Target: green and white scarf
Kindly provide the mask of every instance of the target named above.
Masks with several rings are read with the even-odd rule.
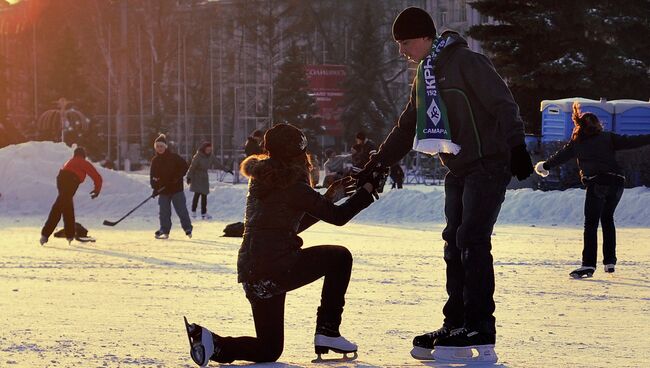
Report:
[[[438,87],[434,72],[434,63],[440,52],[446,47],[454,43],[454,39],[451,37],[443,38],[438,36],[433,43],[431,52],[419,64],[417,70],[417,75],[415,83],[416,93],[416,103],[417,117],[416,132],[413,145],[413,149],[417,151],[429,154],[443,153],[456,154],[460,151],[461,147],[451,141],[450,128],[445,105],[439,93]]]

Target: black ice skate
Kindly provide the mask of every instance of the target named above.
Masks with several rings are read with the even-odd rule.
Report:
[[[593,267],[583,266],[575,270],[570,273],[570,276],[576,279],[587,278],[588,278],[592,277],[594,272],[595,272],[595,267]]]
[[[193,324],[189,324],[185,316],[184,320],[190,346],[190,354],[193,361],[198,365],[205,368],[208,364],[212,356],[219,353],[218,347],[215,347],[213,333],[207,329],[199,325]]]
[[[317,358],[311,361],[313,363],[335,361],[350,361],[354,360],[358,357],[357,352],[357,345],[353,343],[341,336],[336,337],[326,336],[327,335],[317,333],[314,338],[315,352],[317,354]],[[323,359],[321,355],[326,354],[331,351],[344,355],[339,358]],[[348,354],[353,354],[349,356]]]
[[[155,234],[155,238],[158,239],[167,239],[169,238],[169,234],[164,233],[160,231],[156,231]]]
[[[434,341],[439,338],[447,337],[453,329],[443,325],[440,329],[414,337],[413,342],[413,347],[410,353],[413,358],[420,360],[433,360],[432,351],[434,347]],[[471,357],[471,350],[467,349],[467,354]]]
[[[463,364],[482,363],[493,364],[497,362],[498,358],[494,350],[495,340],[495,335],[483,333],[476,331],[471,331],[465,328],[460,328],[450,332],[448,336],[436,339],[434,343],[434,348],[432,354],[435,361],[443,363],[457,364]]]

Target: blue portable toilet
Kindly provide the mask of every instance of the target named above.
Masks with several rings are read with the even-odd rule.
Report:
[[[614,123],[614,132],[618,134],[633,135],[650,134],[650,102],[648,101],[631,100],[627,99],[623,99],[619,100],[614,100],[610,102],[614,107],[615,116]]]
[[[613,126],[614,110],[614,106],[605,99],[595,100],[575,97],[557,100],[544,100],[541,102],[542,122],[542,142],[565,141],[569,141],[574,125],[572,119],[572,108],[574,101],[580,103],[581,111],[594,113],[603,124],[605,131],[611,131]]]

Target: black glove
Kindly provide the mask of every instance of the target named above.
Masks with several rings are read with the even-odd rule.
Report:
[[[382,193],[390,168],[386,166],[382,166],[378,163],[371,171],[362,175],[361,174],[367,169],[365,168],[354,176],[357,180],[357,188],[363,187],[366,183],[370,183],[373,186],[374,190],[372,194],[377,200],[379,197],[378,193]]]
[[[381,165],[379,161],[375,159],[376,155],[370,155],[370,159],[360,171],[352,175],[357,181],[357,188],[359,188],[369,181],[366,179],[372,177],[372,173],[376,170],[377,167]]]
[[[154,188],[152,192],[152,193],[151,197],[154,198],[158,196],[159,194],[159,190],[155,188]]]
[[[511,171],[512,175],[517,177],[521,181],[529,177],[534,171],[532,163],[531,158],[527,150],[525,145],[521,145],[514,147],[511,151]]]
[[[186,177],[186,181],[188,185],[191,184],[191,179],[188,175],[188,177]]]
[[[99,191],[94,190],[90,192],[90,195],[91,199],[94,199],[98,197],[99,195]]]

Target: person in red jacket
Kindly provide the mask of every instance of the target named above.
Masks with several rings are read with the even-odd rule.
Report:
[[[70,243],[74,238],[75,226],[75,220],[73,198],[80,184],[84,182],[87,175],[90,176],[94,183],[94,189],[89,193],[92,199],[96,198],[101,191],[103,179],[92,164],[86,160],[86,153],[84,147],[77,147],[74,151],[73,157],[65,163],[63,167],[59,172],[57,178],[57,183],[58,195],[51,209],[47,220],[41,232],[40,244],[42,245],[46,243],[58,224],[62,216],[64,223],[64,230],[66,238]]]

